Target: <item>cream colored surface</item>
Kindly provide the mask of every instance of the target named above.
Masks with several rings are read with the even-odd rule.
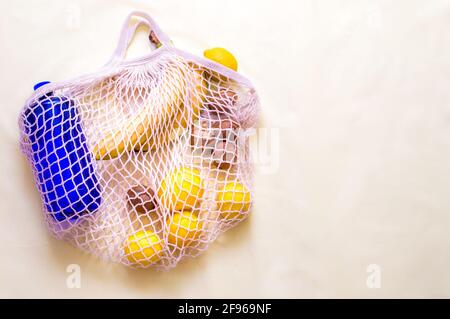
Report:
[[[76,1],[21,1],[1,1],[0,7],[1,79],[1,144],[0,297],[358,297],[450,297],[450,1],[323,1]],[[271,159],[280,165],[273,173],[260,169],[257,174],[256,208],[250,220],[221,237],[205,254],[166,273],[130,270],[118,265],[107,265],[48,235],[43,223],[38,194],[34,187],[30,170],[18,149],[18,114],[34,83],[43,80],[58,81],[93,71],[107,61],[115,46],[123,19],[133,9],[145,10],[152,15],[178,46],[197,54],[211,46],[224,46],[236,54],[241,72],[250,77],[259,91],[262,103],[262,126],[276,129],[279,134],[278,148],[274,146]],[[81,289],[68,289],[66,266],[73,263],[81,266]],[[368,264],[381,266],[381,289],[369,289],[366,285]]]

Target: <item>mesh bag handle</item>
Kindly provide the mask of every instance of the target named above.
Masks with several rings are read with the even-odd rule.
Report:
[[[158,25],[147,13],[139,11],[132,11],[127,17],[124,22],[117,46],[110,60],[107,65],[111,64],[115,64],[120,62],[124,60],[128,48],[138,27],[145,24],[149,29],[149,40],[152,44],[158,48],[162,46],[172,46],[171,42],[168,36],[162,31]]]

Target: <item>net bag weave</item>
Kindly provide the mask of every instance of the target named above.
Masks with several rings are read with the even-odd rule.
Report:
[[[167,37],[147,14],[133,11],[126,19],[117,48],[110,61],[96,72],[69,81],[40,85],[27,101],[19,119],[21,149],[29,161],[42,200],[45,220],[49,230],[54,236],[105,260],[140,268],[152,267],[166,270],[176,266],[180,260],[199,255],[223,232],[245,219],[251,210],[253,201],[252,168],[249,150],[249,134],[256,124],[259,105],[256,93],[251,83],[240,74],[216,62],[195,56],[175,48]],[[133,60],[125,59],[125,54],[137,28],[143,24],[150,29],[149,39],[154,48],[148,55]]]

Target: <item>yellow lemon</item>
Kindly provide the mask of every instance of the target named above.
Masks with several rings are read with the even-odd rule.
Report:
[[[209,49],[204,51],[204,57],[205,57],[216,62],[221,64],[235,71],[237,71],[238,65],[236,58],[227,50],[223,48],[217,47],[215,48]]]
[[[177,213],[167,219],[167,225],[169,233],[168,238],[169,243],[176,245],[181,248],[193,242],[200,234],[201,230],[203,226],[203,222],[199,221],[197,215],[191,212],[183,212]]]
[[[128,237],[124,251],[127,258],[132,264],[140,265],[146,267],[153,263],[158,262],[161,258],[161,254],[163,249],[161,240],[159,236],[151,231],[142,230],[135,233]]]
[[[250,207],[251,201],[251,196],[250,192],[241,182],[237,181],[228,181],[222,188],[218,190],[216,197],[217,205],[220,212],[220,218],[229,220],[237,218],[241,218],[245,216],[244,213],[248,211]]]
[[[200,171],[195,168],[182,167],[176,169],[164,178],[158,190],[158,195],[163,206],[170,210],[182,211],[183,210],[192,210],[198,203],[202,197],[204,192],[203,182],[200,176]]]

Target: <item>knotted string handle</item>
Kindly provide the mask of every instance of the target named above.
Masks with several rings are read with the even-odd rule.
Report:
[[[118,44],[115,50],[113,55],[110,60],[107,64],[115,64],[119,63],[124,60],[127,50],[136,31],[139,26],[143,25],[147,26],[150,30],[149,35],[149,41],[155,45],[158,49],[161,46],[171,46],[171,42],[167,35],[162,31],[156,23],[149,15],[144,12],[138,11],[132,11],[127,17],[123,25]]]

